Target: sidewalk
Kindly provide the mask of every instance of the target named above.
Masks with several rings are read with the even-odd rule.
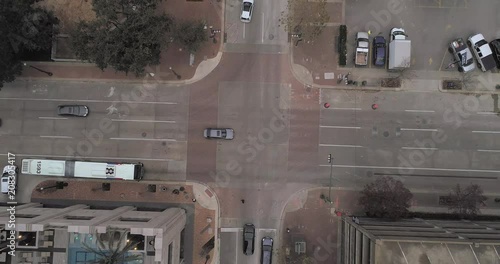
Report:
[[[193,242],[192,263],[200,264],[204,264],[206,260],[205,255],[200,256],[200,252],[203,245],[214,236],[215,238],[215,248],[209,252],[210,258],[210,263],[217,263],[218,259],[219,243],[218,235],[219,225],[219,206],[218,199],[213,191],[206,186],[195,182],[170,182],[166,183],[160,182],[141,182],[115,181],[108,181],[111,185],[111,191],[104,191],[100,189],[103,181],[75,180],[65,180],[69,185],[62,190],[51,189],[41,192],[36,190],[41,187],[54,185],[56,181],[46,181],[38,184],[34,190],[33,188],[31,202],[46,202],[52,200],[71,204],[80,203],[124,203],[128,204],[141,203],[148,204],[161,203],[170,206],[194,205],[194,219]],[[156,192],[148,192],[148,184],[152,184],[156,185]],[[179,188],[184,186],[184,191],[179,194],[175,194],[171,191]],[[213,221],[207,223],[207,219],[212,219]]]
[[[118,81],[141,82],[146,78],[150,80],[154,78],[157,82],[190,83],[198,81],[210,73],[218,64],[222,55],[222,43],[224,32],[215,34],[216,44],[209,38],[207,42],[194,54],[194,58],[177,43],[169,43],[168,49],[161,54],[160,65],[146,69],[146,77],[135,77],[134,73],[125,74],[120,72],[116,72],[110,67],[104,71],[99,70],[93,63],[77,62],[27,62],[29,65],[34,66],[54,74],[51,76],[30,67],[25,67],[22,74],[18,79],[27,78],[42,78],[62,80],[73,80],[71,79],[86,80]],[[207,24],[207,35],[210,35],[210,28],[223,30],[224,16],[224,1],[213,0],[197,1],[176,0],[160,1],[159,9],[172,16],[177,22],[189,19],[193,21],[199,20]],[[67,18],[64,8],[70,8],[66,5],[54,7],[50,8],[55,11],[57,15]]]
[[[278,256],[283,260],[288,257],[292,260],[298,260],[298,255],[294,253],[295,243],[303,241],[306,242],[306,254],[318,263],[337,263],[337,248],[340,237],[337,234],[342,215],[352,215],[363,216],[364,214],[362,207],[358,205],[359,194],[359,190],[340,188],[332,188],[331,193],[331,204],[324,201],[320,196],[322,194],[328,197],[329,192],[329,188],[324,187],[299,191],[288,199],[281,217],[281,244],[277,248],[279,253]],[[413,194],[412,205],[409,211],[443,213],[449,212],[447,207],[439,205],[439,195],[448,195],[448,193],[439,194],[419,192],[415,190],[411,190]],[[485,208],[480,209],[483,215],[500,215],[500,204],[494,202],[494,196],[489,196]]]

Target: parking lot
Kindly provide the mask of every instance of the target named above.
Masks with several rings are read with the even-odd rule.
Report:
[[[352,58],[354,51],[356,31],[371,31],[370,42],[376,35],[380,34],[388,40],[390,28],[401,27],[405,29],[408,36],[412,41],[412,68],[416,70],[444,70],[452,59],[447,50],[449,43],[454,39],[460,37],[465,39],[476,33],[482,33],[488,42],[500,37],[500,2],[493,0],[485,0],[473,3],[466,0],[385,0],[362,1],[346,0],[345,19],[348,31],[348,63],[352,64]]]
[[[272,229],[260,229],[256,228],[255,233],[255,245],[254,254],[248,256],[243,254],[243,237],[242,239],[243,232],[243,228],[222,228],[221,233],[221,240],[225,242],[224,246],[221,247],[220,252],[220,264],[232,264],[236,263],[240,264],[253,263],[260,263],[261,249],[261,241],[263,237],[268,236],[276,240],[275,238],[276,234],[276,230]],[[276,259],[276,256],[272,257]],[[276,247],[273,248],[276,250]]]

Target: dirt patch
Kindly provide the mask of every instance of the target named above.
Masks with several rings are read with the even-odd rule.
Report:
[[[81,20],[89,21],[95,19],[95,13],[92,9],[92,0],[45,0],[35,4],[46,9],[53,11],[55,15],[60,21],[60,33],[68,33],[72,28],[75,23]]]

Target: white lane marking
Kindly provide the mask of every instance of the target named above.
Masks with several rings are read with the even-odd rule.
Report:
[[[255,230],[259,231],[266,232],[276,232],[276,229],[268,228],[258,228]]]
[[[375,166],[368,166],[346,165],[327,165],[321,164],[318,166],[323,167],[329,167],[331,166],[341,168],[353,168],[374,169],[385,169],[406,170],[420,170],[439,171],[443,171],[464,172],[474,172],[493,173],[500,173],[500,170],[487,170],[465,169],[458,169],[436,168],[427,168],[405,167],[393,167],[387,166],[389,167]]]
[[[54,138],[58,139],[56,138],[63,139],[71,139],[74,137],[66,136],[39,136],[42,138]]]
[[[357,148],[361,148],[364,146],[356,145],[343,145],[327,144],[319,144],[319,146],[328,147],[342,147]]]
[[[147,138],[110,138],[110,140],[116,140],[133,141],[178,141],[174,139],[169,139],[167,138],[163,139]]]
[[[243,23],[243,39],[245,39],[245,35],[246,23]]]
[[[433,110],[405,110],[405,112],[409,112],[424,113],[435,113],[435,111]]]
[[[500,134],[500,131],[472,131],[472,133],[478,133],[493,134]]]
[[[221,232],[238,232],[243,231],[243,228],[221,228]]]
[[[95,156],[97,157],[89,156],[84,156],[80,157],[83,159],[87,159],[110,160],[131,160],[158,161],[164,162],[165,161],[172,161],[169,159],[156,159],[137,157],[130,158],[122,157],[103,157]],[[36,154],[22,154],[16,153],[16,156],[31,157],[39,157],[56,158],[73,159],[76,157],[74,156],[52,155],[48,155],[46,154],[42,155]],[[6,156],[9,154],[6,154],[0,153],[0,156]]]
[[[436,132],[439,130],[437,129],[417,129],[405,128],[401,128],[401,131],[423,131]]]
[[[112,121],[117,122],[140,122],[157,123],[176,123],[176,121],[169,121],[153,120],[135,120],[119,119],[111,119]]]
[[[479,152],[489,152],[496,153],[500,153],[500,150],[495,150],[481,149],[476,150]]]
[[[65,120],[69,118],[57,117],[37,117],[40,119],[55,120]]]
[[[120,103],[141,104],[157,104],[170,105],[174,105],[179,104],[176,102],[155,102],[133,101],[119,101],[113,100],[115,101],[99,100],[87,100],[65,99],[57,99],[35,98],[27,98],[7,97],[1,97],[0,100],[11,100],[32,101],[44,101],[65,102],[79,102],[100,103]]]
[[[320,128],[327,128],[342,129],[361,129],[361,127],[356,127],[340,126],[325,126],[321,125]]]
[[[263,11],[262,14],[262,44],[264,41],[264,33],[265,35],[264,29],[264,25],[265,15]]]
[[[350,110],[359,111],[363,109],[360,108],[329,108],[327,109],[336,110]]]
[[[403,147],[400,149],[413,150],[438,150],[438,148],[430,148],[414,147]]]
[[[500,114],[500,113],[494,112],[477,112],[477,114],[482,115],[496,115]]]

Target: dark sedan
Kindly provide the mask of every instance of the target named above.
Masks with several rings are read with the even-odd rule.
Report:
[[[252,224],[246,224],[243,229],[243,251],[245,255],[252,255],[254,252],[255,229],[255,226]]]
[[[491,48],[492,52],[498,68],[500,69],[500,39],[496,39],[492,41],[489,44]]]
[[[384,37],[382,36],[376,36],[373,40],[373,64],[376,66],[381,67],[385,66],[386,50],[386,41]]]
[[[58,106],[58,115],[66,116],[70,116],[85,117],[88,115],[89,111],[88,107],[84,105],[62,105]]]

